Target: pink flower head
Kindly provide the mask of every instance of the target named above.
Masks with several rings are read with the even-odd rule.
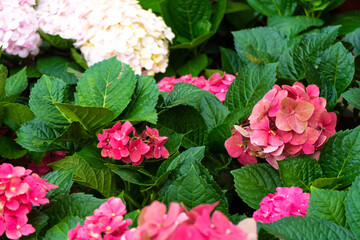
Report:
[[[5,215],[6,229],[6,234],[7,238],[12,239],[18,239],[22,236],[27,236],[35,232],[35,230],[32,226],[31,224],[27,224],[28,218],[25,216],[13,216]]]
[[[262,200],[260,204],[260,209],[254,212],[253,216],[255,220],[265,223],[276,221],[284,217],[291,216],[306,216],[307,209],[310,197],[310,193],[303,193],[302,189],[298,187],[289,187],[291,188],[283,187],[279,187],[275,189],[278,191],[273,194],[271,193]]]

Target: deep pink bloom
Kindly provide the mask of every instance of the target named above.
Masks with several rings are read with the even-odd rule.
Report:
[[[13,216],[5,215],[6,229],[6,234],[7,238],[12,239],[18,239],[22,236],[27,236],[35,232],[35,230],[32,226],[31,224],[27,224],[28,219],[26,215],[22,216]]]

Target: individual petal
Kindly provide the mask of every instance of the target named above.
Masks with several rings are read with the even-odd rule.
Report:
[[[306,101],[299,101],[296,103],[296,107],[294,110],[295,113],[294,114],[297,119],[301,121],[305,121],[309,120],[313,113],[315,108],[314,109],[314,105]]]

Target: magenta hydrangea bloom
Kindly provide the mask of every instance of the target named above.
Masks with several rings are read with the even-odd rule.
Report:
[[[168,138],[163,136],[159,136],[159,133],[157,129],[152,129],[147,126],[140,136],[129,121],[127,121],[123,124],[117,123],[110,129],[103,129],[103,133],[98,135],[99,142],[97,146],[98,148],[102,148],[101,155],[104,157],[109,157],[117,160],[121,160],[126,163],[131,163],[134,165],[140,165],[144,159],[157,158],[169,158],[169,153],[164,145]]]
[[[327,112],[326,108],[326,99],[319,97],[320,91],[316,85],[310,85],[305,89],[304,85],[297,82],[292,86],[284,85],[280,87],[276,85],[255,105],[251,114],[248,119],[249,121],[241,126],[234,126],[233,135],[225,142],[225,146],[230,156],[235,157],[234,150],[240,150],[239,146],[245,149],[243,151],[247,158],[254,157],[258,157],[265,158],[273,167],[278,168],[277,161],[284,159],[290,156],[296,156],[300,154],[312,155],[316,160],[323,145],[335,132],[337,118],[335,113]],[[243,161],[245,162],[239,161],[245,165],[257,161]]]
[[[159,91],[167,92],[171,92],[175,84],[181,82],[189,83],[212,93],[222,102],[224,102],[225,98],[227,92],[229,87],[235,78],[235,76],[230,74],[225,74],[222,76],[218,73],[214,73],[207,81],[204,76],[196,77],[192,77],[191,74],[183,76],[179,78],[171,77],[167,77],[163,78],[160,82],[158,82]]]
[[[6,234],[7,238],[12,239],[19,239],[20,237],[29,235],[35,231],[31,224],[27,224],[28,219],[27,216],[33,206],[39,206],[50,202],[46,197],[46,193],[51,189],[58,187],[58,186],[45,182],[47,181],[41,178],[35,173],[22,167],[14,167],[13,165],[6,163],[0,164],[0,235]]]
[[[273,195],[271,192],[268,196],[264,197],[260,204],[260,209],[254,212],[253,217],[256,221],[267,223],[271,222],[276,221],[284,217],[293,216],[306,216],[310,195],[309,193],[303,193],[302,189],[298,187],[289,187],[291,188],[283,187],[278,187]]]

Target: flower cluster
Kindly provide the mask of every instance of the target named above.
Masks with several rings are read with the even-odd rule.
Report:
[[[50,152],[46,152],[40,163],[41,164],[37,164],[32,160],[28,166],[26,167],[31,170],[33,171],[31,172],[38,174],[39,176],[43,176],[47,173],[53,171],[53,170],[48,164],[59,160],[64,158],[64,157],[66,153],[65,151],[52,151]]]
[[[46,182],[46,180],[42,179],[36,173],[31,174],[31,170],[27,170],[22,167],[15,167],[10,164],[5,163],[0,166],[0,236],[5,232],[8,239],[17,239],[24,235],[26,236],[36,231],[31,224],[27,224],[28,219],[27,216],[31,209],[31,205],[35,206],[39,206],[50,202],[46,198],[46,194],[49,189],[57,188],[57,186]]]
[[[224,102],[227,91],[229,87],[235,78],[235,76],[230,74],[225,74],[221,77],[220,73],[214,73],[207,81],[204,76],[196,77],[192,77],[191,74],[183,76],[179,78],[171,77],[167,77],[163,78],[160,82],[158,82],[159,91],[167,92],[171,92],[175,84],[181,82],[189,83],[212,93],[222,102]]]
[[[39,46],[41,45],[42,41],[39,34],[37,32],[39,25],[34,8],[31,6],[35,4],[35,0],[2,0],[0,3],[0,46],[2,46],[2,50],[11,55],[17,55],[22,58],[26,58],[28,55],[37,55],[39,52]]]
[[[299,216],[303,217],[306,216],[310,195],[309,193],[303,193],[302,189],[298,187],[289,187],[291,188],[283,187],[278,187],[273,195],[272,192],[262,200],[260,204],[260,209],[254,212],[253,217],[256,221],[267,223],[271,222],[276,221],[284,217],[293,216]]]
[[[174,37],[174,35],[169,27],[168,28],[162,18],[157,16],[150,10],[144,10],[136,0],[46,0],[39,0],[37,10],[40,21],[40,27],[46,33],[55,35],[57,34],[64,38],[76,39],[75,46],[79,48],[88,64],[92,65],[100,61],[116,56],[119,60],[128,64],[134,69],[137,74],[152,74],[165,71],[168,64],[168,44]]]
[[[126,212],[126,208],[124,204],[120,198],[111,197],[97,209],[94,211],[94,215],[86,217],[84,225],[77,224],[76,228],[70,230],[68,233],[69,240],[102,239],[119,239],[127,230],[132,221],[129,219],[125,220],[124,215]]]
[[[256,222],[252,219],[247,219],[241,222],[237,225],[234,225],[224,214],[219,211],[215,211],[211,217],[211,212],[213,211],[217,204],[203,204],[196,207],[189,211],[182,207],[177,203],[171,203],[168,213],[167,210],[166,205],[155,200],[152,204],[144,208],[141,212],[138,221],[138,227],[125,233],[125,240],[179,240],[190,240],[194,239],[201,240],[244,240],[257,239],[256,228]]]
[[[103,133],[98,135],[99,142],[97,146],[98,148],[102,148],[101,155],[104,157],[109,157],[117,160],[121,160],[126,163],[131,163],[134,165],[139,165],[144,159],[157,158],[168,158],[169,153],[164,146],[168,138],[159,135],[158,129],[152,129],[147,126],[140,136],[129,121],[126,121],[123,125],[119,122],[114,125],[111,129],[103,129]],[[128,135],[132,133],[132,138]]]
[[[302,84],[297,82],[293,86],[283,85],[282,88],[276,85],[256,104],[249,118],[249,124],[244,126],[236,126],[232,136],[225,142],[225,146],[230,156],[242,159],[246,159],[250,162],[256,162],[255,157],[265,157],[268,162],[277,169],[278,165],[276,160],[281,160],[287,157],[302,154],[312,155],[315,159],[319,157],[319,151],[331,135],[335,134],[335,130],[337,118],[335,113],[329,112],[325,109],[326,103],[326,99],[319,96],[319,88],[315,85],[309,85],[306,89]],[[251,156],[244,156],[246,154]]]

